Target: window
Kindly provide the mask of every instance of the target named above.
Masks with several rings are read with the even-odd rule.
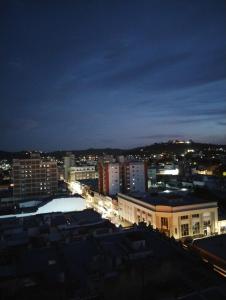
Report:
[[[193,223],[192,227],[192,231],[194,235],[197,234],[201,233],[200,232],[200,223],[198,222],[194,222],[196,223]]]
[[[211,226],[211,224],[210,220],[204,220],[203,223],[203,227],[204,229]]]
[[[189,234],[189,225],[187,224],[182,224],[181,227],[181,236],[188,236]]]
[[[188,215],[183,215],[185,216],[181,216],[181,220],[183,220],[188,219]]]
[[[161,218],[161,228],[166,229],[168,229],[168,218],[162,217]]]
[[[192,218],[199,218],[199,214],[194,214],[193,213]]]

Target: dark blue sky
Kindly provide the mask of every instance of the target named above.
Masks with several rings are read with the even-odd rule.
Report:
[[[70,149],[79,149],[91,147],[121,147],[126,148],[176,138],[216,143],[226,143],[226,65],[225,61],[226,39],[226,10],[225,1],[190,0],[122,1],[111,0],[91,1],[5,0],[0,3],[0,55],[1,59],[0,78],[0,95],[1,99],[0,116],[0,150],[40,149],[45,150]]]

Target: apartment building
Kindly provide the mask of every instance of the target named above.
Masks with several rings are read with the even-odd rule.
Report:
[[[122,172],[120,163],[100,162],[98,165],[98,177],[99,177],[98,181],[98,185],[99,193],[106,195],[114,195],[118,193],[121,189],[122,182],[122,178],[121,174]]]
[[[132,191],[136,191],[145,192],[147,188],[147,171],[145,163],[141,161],[127,161],[123,162],[123,161],[118,162],[101,160],[98,164],[99,186],[99,193],[107,195],[114,195],[120,192],[124,192],[126,193]]]
[[[136,191],[145,192],[147,189],[147,171],[146,164],[143,162],[135,162],[131,161],[133,162],[125,162],[123,165],[124,178],[123,179],[123,191],[125,192],[129,192]]]
[[[13,159],[13,194],[14,200],[31,199],[36,199],[45,197],[53,195],[57,191],[58,185],[57,162],[51,159],[42,159],[39,154],[31,154],[31,158],[25,159]]]
[[[98,177],[98,173],[95,166],[85,165],[86,166],[82,165],[84,166],[78,166],[70,167],[69,170],[69,174],[68,178],[69,182],[73,182],[78,180],[89,179],[97,179]]]

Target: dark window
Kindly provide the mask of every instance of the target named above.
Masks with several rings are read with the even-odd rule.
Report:
[[[193,213],[192,218],[199,218],[199,214],[194,214]]]
[[[194,235],[197,234],[201,233],[200,232],[200,223],[199,222],[195,222],[192,226],[192,230]]]
[[[189,225],[187,224],[182,224],[181,227],[181,235],[184,236],[188,236],[189,234]]]
[[[168,229],[168,218],[162,217],[161,218],[161,228],[166,229]]]

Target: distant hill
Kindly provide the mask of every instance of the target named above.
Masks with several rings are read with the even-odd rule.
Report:
[[[219,145],[200,143],[192,142],[189,144],[183,143],[179,144],[173,143],[166,142],[168,143],[157,143],[150,145],[142,147],[139,147],[131,150],[137,153],[137,152],[158,153],[164,153],[162,152],[169,153],[173,153],[178,154],[182,153],[186,150],[189,149],[193,149],[196,151],[204,151],[210,149],[208,150],[213,150],[213,151],[217,149],[222,148],[226,150],[226,145]]]
[[[216,145],[212,144],[191,142],[190,144],[180,143],[167,142],[165,143],[157,143],[150,145],[143,146],[129,149],[107,148],[92,148],[81,150],[68,150],[47,152],[43,153],[47,156],[49,155],[58,158],[65,156],[66,152],[71,152],[77,155],[101,155],[105,154],[112,155],[117,155],[140,154],[159,154],[157,153],[179,154],[183,153],[187,149],[193,149],[196,151],[203,151],[210,150],[215,151],[216,149],[223,148],[226,152],[226,145]],[[11,160],[14,158],[22,158],[29,157],[29,153],[25,151],[15,152],[0,151],[0,159],[6,159]]]
[[[25,151],[12,152],[6,151],[0,151],[0,159],[4,159],[11,160],[14,158],[24,158],[29,157],[29,153]]]

